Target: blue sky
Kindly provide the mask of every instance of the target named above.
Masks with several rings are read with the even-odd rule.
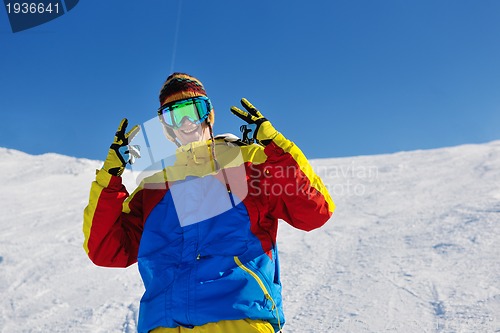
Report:
[[[295,142],[309,158],[321,158],[375,154],[500,140],[500,1],[496,0],[372,0],[264,1],[150,0],[146,1],[100,0],[84,0],[68,13],[46,24],[15,34],[11,32],[4,6],[0,10],[0,113],[1,117],[0,146],[37,154],[50,152],[103,160],[121,117],[128,117],[131,123],[143,123],[154,117],[158,106],[158,91],[171,70],[190,73],[202,80],[216,110],[215,133],[238,132],[241,121],[229,112],[230,105],[239,105],[240,97],[247,97],[286,136]]]

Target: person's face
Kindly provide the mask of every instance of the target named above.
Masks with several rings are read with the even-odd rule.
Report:
[[[208,125],[204,122],[200,124],[196,124],[192,122],[186,118],[184,118],[181,124],[181,127],[173,130],[175,135],[182,145],[198,141],[205,141],[210,139],[210,133],[208,127]]]

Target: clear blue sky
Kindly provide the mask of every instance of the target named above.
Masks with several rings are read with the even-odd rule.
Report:
[[[50,152],[103,160],[120,119],[128,116],[130,123],[142,123],[154,117],[158,106],[158,91],[171,70],[190,73],[203,81],[216,109],[215,132],[238,132],[241,121],[229,113],[230,106],[238,104],[241,97],[246,97],[270,119],[277,129],[298,144],[308,157],[317,158],[374,154],[500,140],[500,0],[341,0],[295,1],[291,0],[255,1],[159,0],[137,1],[109,0],[83,0],[71,11],[55,20],[29,30],[13,34],[8,23],[5,7],[0,7],[0,146],[17,149],[33,154]]]

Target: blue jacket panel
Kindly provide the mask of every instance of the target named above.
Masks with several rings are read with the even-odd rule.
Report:
[[[243,202],[239,202],[225,188],[221,189],[219,180],[209,176],[204,178],[203,182],[193,183],[182,187],[178,196],[186,201],[180,202],[174,198],[179,189],[171,188],[151,212],[144,226],[138,257],[139,268],[146,290],[142,298],[139,319],[139,332],[146,332],[157,327],[190,327],[223,320],[242,319],[246,318],[267,320],[276,327],[285,323],[281,307],[281,287],[276,247],[271,255],[264,253],[259,239],[252,234],[248,212]],[[190,224],[182,226],[178,216],[195,207],[207,196],[233,206],[219,214],[208,212],[205,220],[198,209],[190,215],[197,215],[198,221],[193,220]]]

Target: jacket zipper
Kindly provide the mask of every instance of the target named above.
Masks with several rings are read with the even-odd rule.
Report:
[[[265,285],[261,278],[254,272],[249,268],[242,263],[238,257],[239,256],[234,256],[234,260],[237,265],[251,276],[256,281],[263,292],[265,296],[265,298],[272,302],[272,309],[270,310],[275,310],[276,312],[276,316],[278,321],[279,333],[282,330],[280,320],[279,312],[275,302]]]

